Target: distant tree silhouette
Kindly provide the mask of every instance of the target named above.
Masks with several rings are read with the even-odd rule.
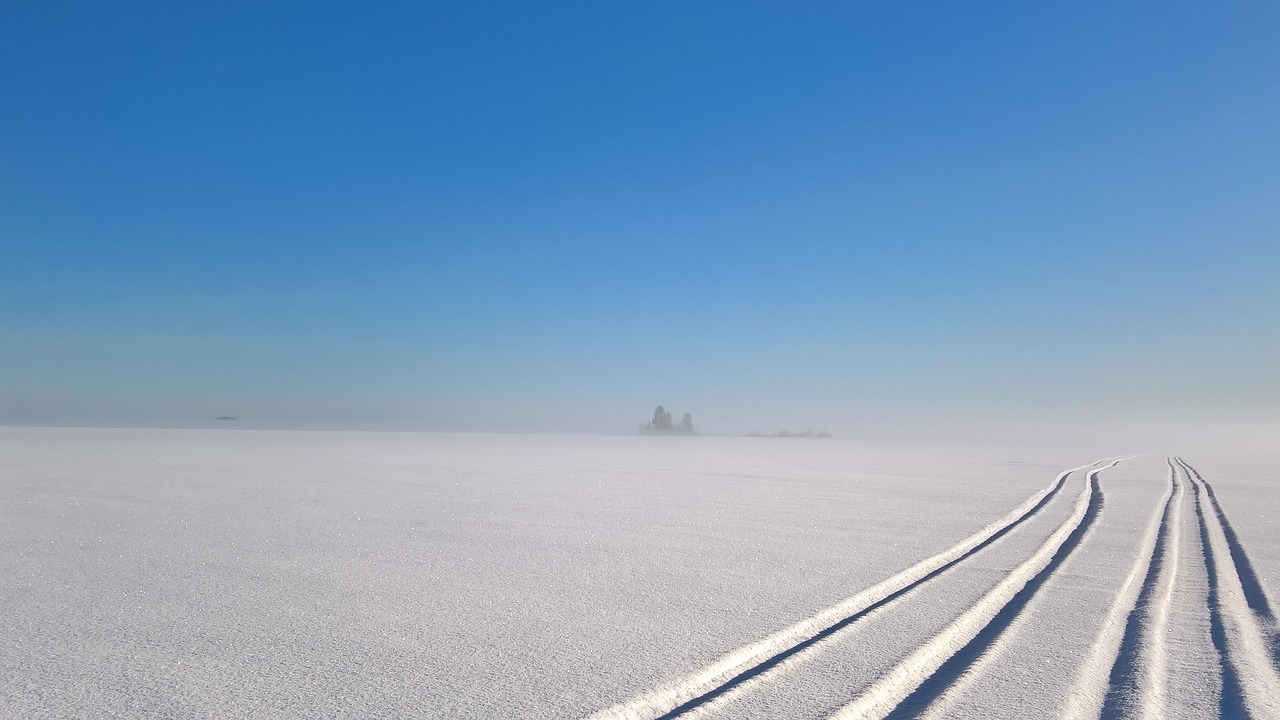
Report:
[[[665,410],[660,404],[655,410],[651,421],[640,427],[640,432],[646,434],[680,434],[691,435],[696,434],[694,428],[691,414],[685,413],[678,426],[673,424],[671,413]]]

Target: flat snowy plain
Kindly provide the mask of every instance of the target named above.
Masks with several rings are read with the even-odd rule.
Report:
[[[1224,451],[1107,447],[1067,441],[1000,445],[786,439],[0,428],[0,717],[811,718],[1280,717],[1278,619],[1280,568],[1280,438]]]

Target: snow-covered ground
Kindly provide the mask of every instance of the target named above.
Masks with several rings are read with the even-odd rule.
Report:
[[[437,717],[460,718],[859,717],[1203,717],[1234,712],[1280,718],[1276,613],[1280,580],[1280,442],[1237,452],[1135,455],[1085,442],[906,443],[699,437],[609,437],[0,428],[0,717]]]

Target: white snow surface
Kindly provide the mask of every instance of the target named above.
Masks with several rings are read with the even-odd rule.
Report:
[[[1236,707],[1258,718],[1271,711],[1279,655],[1274,612],[1280,575],[1280,447],[1244,452],[1125,457],[1081,443],[902,443],[801,439],[0,428],[0,717],[389,717],[424,718],[731,717],[1198,717]],[[696,688],[662,706],[648,702],[672,687]],[[731,673],[708,671],[747,656]]]

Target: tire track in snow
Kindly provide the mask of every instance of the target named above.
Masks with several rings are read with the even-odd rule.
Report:
[[[1163,635],[1172,601],[1173,584],[1177,563],[1183,487],[1177,480],[1172,460],[1167,460],[1169,467],[1169,486],[1158,501],[1141,539],[1137,558],[1106,615],[1102,630],[1094,641],[1085,660],[1081,665],[1061,717],[1065,720],[1088,720],[1115,717],[1116,708],[1106,706],[1115,701],[1116,690],[1123,687],[1129,695],[1140,677],[1152,700],[1142,703],[1148,717],[1162,717],[1163,697],[1164,658]],[[1153,618],[1149,612],[1147,621],[1160,623],[1159,630],[1153,630],[1161,647],[1142,654],[1159,667],[1144,666],[1141,677],[1135,671],[1138,652],[1139,618],[1143,609],[1151,610],[1150,602],[1158,603]]]
[[[988,525],[959,543],[815,615],[756,642],[734,650],[709,665],[672,682],[589,716],[587,720],[670,720],[701,705],[759,675],[936,577],[995,542],[1044,508],[1059,492],[1070,475],[1106,462],[1101,460],[1060,473],[1055,480],[998,521]]]
[[[901,662],[876,683],[831,716],[831,720],[878,720],[916,717],[999,637],[1039,588],[1077,546],[1102,509],[1103,498],[1097,474],[1119,463],[1118,459],[1088,474],[1084,490],[1078,496],[1073,514],[1027,560],[1012,571],[995,587],[944,630]]]
[[[1257,720],[1280,717],[1280,680],[1267,647],[1267,639],[1257,617],[1249,606],[1241,577],[1230,551],[1224,530],[1216,515],[1204,511],[1208,492],[1203,481],[1189,464],[1177,457],[1178,464],[1196,487],[1195,504],[1209,581],[1209,604],[1212,640],[1219,655],[1223,685],[1219,716],[1226,718],[1253,718]],[[1225,562],[1229,556],[1234,562]]]
[[[1106,720],[1132,716],[1153,720],[1164,719],[1169,704],[1165,685],[1168,663],[1166,637],[1179,561],[1180,532],[1185,483],[1180,481],[1172,458],[1166,458],[1169,469],[1169,488],[1163,498],[1163,510],[1156,542],[1145,551],[1150,557],[1139,595],[1131,599],[1126,622],[1121,626],[1114,607],[1104,632],[1116,632],[1123,626],[1123,636],[1113,655],[1114,659],[1108,675],[1108,685],[1099,715]]]
[[[1248,717],[1244,704],[1243,693],[1237,672],[1229,659],[1226,643],[1226,634],[1222,617],[1219,584],[1213,550],[1203,512],[1200,486],[1196,484],[1195,508],[1209,583],[1210,634],[1218,656],[1222,681],[1222,691],[1219,707],[1219,716],[1225,718]],[[1178,463],[1186,470],[1179,458]]]
[[[1194,467],[1182,462],[1187,471],[1195,475],[1196,480],[1203,485],[1222,527],[1232,560],[1236,567],[1247,603],[1250,608],[1264,625],[1270,637],[1274,662],[1280,665],[1280,629],[1277,625],[1275,613],[1264,588],[1255,571],[1242,543],[1239,539],[1218,500],[1212,484],[1203,478]]]

